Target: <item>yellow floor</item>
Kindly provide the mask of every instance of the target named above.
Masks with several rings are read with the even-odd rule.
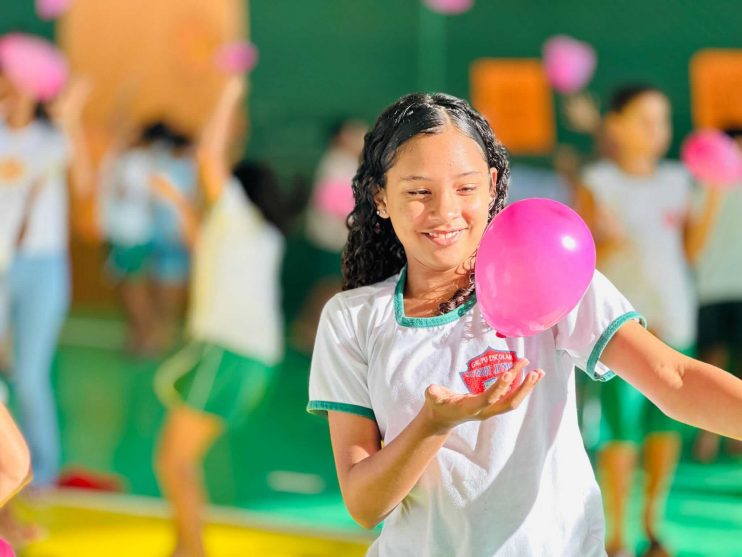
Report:
[[[48,530],[46,538],[28,545],[24,550],[18,552],[18,557],[168,557],[173,541],[169,521],[165,518],[90,508],[89,502],[83,507],[61,503],[37,504],[20,509],[26,518],[32,517]],[[370,540],[347,539],[303,533],[285,532],[251,526],[241,526],[229,524],[210,524],[207,528],[205,539],[209,556],[218,557],[321,557],[336,556],[359,557],[364,556]]]

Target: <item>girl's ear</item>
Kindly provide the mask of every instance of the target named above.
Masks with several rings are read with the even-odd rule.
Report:
[[[379,188],[374,196],[374,202],[376,206],[376,212],[378,216],[385,219],[389,217],[386,200],[386,190],[383,188]]]
[[[490,168],[490,174],[491,178],[490,187],[490,200],[493,204],[497,195],[497,191],[496,187],[498,175],[497,169],[493,167],[494,168]]]

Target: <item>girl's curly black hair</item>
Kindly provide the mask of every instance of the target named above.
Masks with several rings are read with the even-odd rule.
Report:
[[[406,263],[405,252],[392,227],[391,222],[378,216],[374,197],[386,184],[386,173],[392,167],[399,149],[405,142],[418,135],[440,133],[445,126],[452,125],[479,144],[490,168],[497,169],[496,193],[495,202],[490,206],[489,221],[503,208],[507,193],[510,171],[507,151],[495,137],[489,123],[465,101],[449,95],[416,93],[403,96],[381,114],[373,127],[366,135],[359,168],[353,180],[355,206],[347,220],[349,231],[348,241],[343,252],[343,289],[350,289],[376,283],[398,273]],[[456,292],[448,302],[441,304],[440,312],[445,313],[464,303],[474,291],[473,270],[469,285]]]

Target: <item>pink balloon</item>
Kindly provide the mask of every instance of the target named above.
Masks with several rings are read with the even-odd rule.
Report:
[[[57,18],[63,14],[68,9],[71,0],[36,0],[36,12],[41,19],[48,20],[52,20]]]
[[[583,88],[592,78],[596,65],[596,55],[594,49],[588,44],[565,35],[558,35],[547,40],[543,48],[543,62],[547,77],[551,85],[558,92],[567,94],[576,92]]]
[[[444,14],[452,15],[464,13],[472,7],[474,0],[424,0],[425,5],[433,11]]]
[[[215,61],[218,67],[223,71],[230,74],[241,74],[251,72],[258,60],[258,50],[252,43],[245,41],[237,41],[223,46],[216,53]]]
[[[0,557],[15,557],[15,553],[11,545],[4,539],[0,538]]]
[[[343,218],[347,217],[354,207],[354,199],[352,189],[350,182],[335,179],[326,181],[319,184],[315,192],[314,199],[314,204],[318,211],[330,215]]]
[[[596,255],[594,241],[586,224],[572,209],[558,202],[547,199],[534,198],[520,201],[508,206],[493,219],[483,235],[476,258],[475,283],[477,299],[483,315],[492,328],[500,334],[509,337],[528,337],[549,329],[562,319],[575,307],[586,291],[595,273]]]
[[[727,188],[742,181],[742,154],[735,141],[722,132],[715,130],[703,130],[691,134],[684,143],[681,150],[681,157],[689,171],[697,180],[711,187]]]
[[[50,100],[62,90],[67,80],[68,74],[68,66],[65,58],[59,50],[51,43],[38,37],[19,33],[15,33],[4,36],[0,41],[0,69],[16,87],[42,101]]]

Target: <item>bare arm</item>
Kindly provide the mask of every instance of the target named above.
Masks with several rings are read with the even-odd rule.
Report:
[[[643,393],[667,415],[679,421],[736,439],[742,439],[742,381],[724,370],[685,356],[670,348],[636,322],[632,321],[623,325],[608,344],[600,360]]]
[[[588,188],[583,184],[577,184],[574,190],[574,207],[589,227],[595,241],[597,258],[599,262],[622,248],[625,244],[625,239],[620,225],[612,214],[602,208]]]
[[[95,176],[92,160],[82,124],[82,112],[91,91],[91,85],[88,79],[76,78],[62,95],[55,103],[52,113],[56,124],[66,136],[71,148],[70,170],[72,189],[73,194],[79,198],[85,198],[92,195]]]
[[[244,91],[244,84],[241,77],[234,76],[226,82],[211,114],[202,131],[197,148],[197,159],[199,175],[199,180],[207,205],[211,204],[217,199],[226,180],[230,173],[229,155],[228,153],[230,130]]]
[[[161,174],[155,174],[150,179],[150,187],[156,195],[173,206],[179,214],[181,226],[186,244],[191,248],[194,246],[199,226],[199,216],[196,210],[191,203],[177,188],[167,177]]]
[[[29,451],[21,434],[5,406],[0,402],[0,438],[3,444],[3,457],[0,462],[0,508],[32,480],[32,472]]]
[[[509,411],[517,407],[543,376],[543,372],[538,370],[530,372],[521,385],[508,395],[508,389],[517,374],[528,362],[521,359],[510,373],[505,375],[485,392],[478,395],[461,395],[439,386],[431,386],[426,390],[424,403],[419,413],[395,439],[381,449],[381,437],[376,423],[366,418],[338,412],[328,412],[330,431],[338,478],[345,503],[351,516],[363,527],[370,528],[382,521],[409,493],[446,440],[455,426],[466,421],[481,420]]]
[[[689,263],[695,263],[703,250],[717,217],[719,209],[723,201],[723,193],[720,189],[710,187],[706,189],[705,199],[701,213],[695,218],[687,217],[684,233],[684,246]]]

